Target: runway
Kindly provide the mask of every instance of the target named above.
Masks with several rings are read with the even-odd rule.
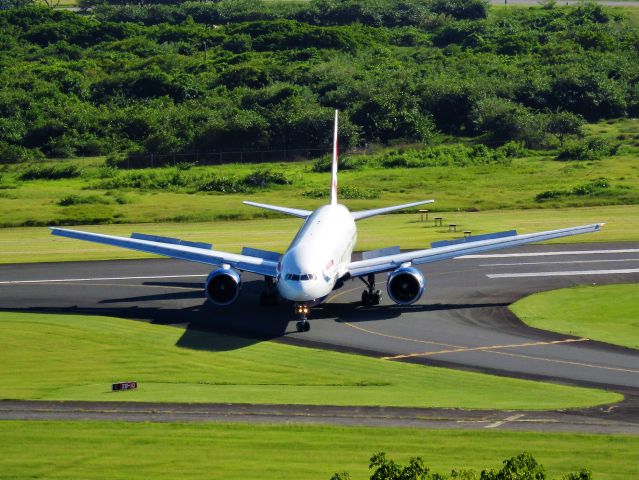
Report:
[[[310,332],[296,333],[290,305],[259,307],[257,298],[264,282],[255,275],[243,274],[243,290],[239,300],[229,307],[216,307],[205,301],[201,285],[210,270],[208,266],[164,259],[8,265],[0,266],[0,309],[109,315],[186,327],[181,343],[191,345],[199,330],[214,330],[244,335],[252,342],[273,339],[289,343],[367,354],[392,360],[416,362],[575,385],[595,386],[633,395],[639,395],[639,352],[586,339],[532,329],[522,324],[507,308],[510,303],[531,293],[582,284],[630,283],[639,281],[639,242],[610,244],[537,245],[486,255],[479,255],[426,265],[422,268],[427,282],[426,294],[417,305],[397,306],[385,297],[380,306],[363,308],[358,302],[364,285],[358,280],[350,281],[312,312]],[[384,275],[378,275],[378,287],[384,290]]]

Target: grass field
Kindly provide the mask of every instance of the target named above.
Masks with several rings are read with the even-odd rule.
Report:
[[[639,437],[567,434],[521,433],[498,431],[477,432],[363,428],[351,427],[188,424],[138,424],[83,422],[0,422],[0,477],[8,479],[37,478],[62,479],[222,479],[303,479],[328,480],[335,472],[348,471],[354,480],[368,478],[368,460],[373,453],[384,451],[391,458],[405,465],[410,457],[420,456],[433,472],[449,474],[452,468],[469,468],[478,471],[488,468],[500,469],[502,460],[529,450],[546,468],[549,480],[584,467],[590,469],[595,480],[628,480],[639,478]]]
[[[312,197],[318,193],[328,193],[330,174],[313,172],[310,162],[256,165],[236,164],[213,167],[195,167],[185,172],[170,168],[147,169],[140,172],[120,171],[99,167],[100,159],[78,159],[55,164],[82,166],[82,173],[79,177],[54,180],[20,180],[20,176],[29,166],[15,166],[0,174],[0,227],[19,226],[161,222],[200,222],[229,219],[251,219],[277,215],[242,205],[242,199],[313,209],[327,201]],[[512,165],[492,165],[457,167],[384,168],[375,165],[340,172],[340,186],[357,190],[354,197],[373,196],[373,199],[341,199],[350,209],[361,209],[432,198],[437,201],[429,208],[435,212],[480,211],[503,209],[544,209],[639,204],[639,167],[636,162],[637,154],[631,153],[601,160],[560,162],[546,156],[514,159]],[[212,175],[229,179],[239,179],[260,170],[283,174],[291,183],[287,185],[272,184],[265,187],[254,187],[249,192],[228,194],[193,192],[197,179]],[[145,185],[145,189],[125,187],[129,178],[137,176],[183,177],[182,184]],[[535,196],[549,191],[562,192],[559,196],[540,201]],[[589,189],[593,181],[605,184],[605,188]]]
[[[554,209],[550,210],[505,210],[478,212],[449,212],[437,215],[443,217],[444,227],[435,227],[430,214],[429,222],[420,222],[419,214],[389,215],[358,221],[358,237],[357,250],[368,250],[393,245],[408,249],[425,248],[433,241],[462,237],[462,230],[470,230],[475,234],[494,232],[516,228],[521,234],[531,232],[598,222],[606,222],[604,229],[598,233],[565,238],[554,241],[564,243],[618,241],[639,241],[639,205],[623,206]],[[283,252],[301,225],[301,220],[292,218],[274,218],[256,220],[119,225],[99,225],[81,226],[76,228],[102,233],[126,236],[133,232],[141,232],[211,242],[215,249],[234,252],[240,252],[242,245]],[[1,228],[0,233],[0,263],[146,258],[151,255],[117,248],[51,236],[48,228],[41,227]],[[457,223],[458,233],[448,231],[447,223]]]
[[[517,302],[511,306],[511,310],[522,320],[533,327],[579,336],[639,349],[639,311],[638,307],[639,291],[639,284],[628,284],[626,285],[594,286],[582,286],[534,294]]]
[[[32,399],[122,401],[271,403],[440,407],[455,407],[477,409],[548,409],[585,406],[620,401],[621,395],[602,391],[512,379],[460,371],[387,361],[373,358],[284,345],[271,342],[254,343],[249,340],[107,317],[46,315],[7,312],[0,315],[0,395],[6,399]],[[111,382],[134,380],[140,382],[140,389],[121,394],[109,392]]]

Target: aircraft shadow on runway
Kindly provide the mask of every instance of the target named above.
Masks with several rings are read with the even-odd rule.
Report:
[[[96,298],[84,298],[72,306],[67,306],[69,298],[75,301],[73,292],[64,298],[57,307],[52,299],[51,304],[19,310],[91,315],[105,315],[149,322],[153,324],[182,326],[186,330],[177,343],[178,346],[200,350],[221,351],[241,348],[266,340],[276,339],[291,334],[296,334],[293,323],[289,328],[289,321],[294,320],[291,303],[284,302],[275,307],[260,307],[259,296],[263,288],[262,280],[245,281],[239,300],[227,307],[218,307],[205,300],[201,282],[145,282],[138,288],[133,287],[133,295],[126,297],[100,298],[99,290]],[[504,307],[504,303],[473,303],[418,305],[407,306],[393,305],[383,305],[372,307],[362,307],[356,300],[345,299],[339,303],[325,303],[313,309],[310,321],[358,322],[364,322],[396,319],[406,314],[488,307]],[[181,289],[164,291],[145,295],[141,293],[145,287],[163,287]],[[209,332],[222,335],[202,335],[202,332]]]
[[[313,318],[319,319],[334,318],[336,322],[342,323],[347,322],[352,323],[385,320],[394,320],[406,314],[415,314],[432,312],[451,311],[457,311],[466,309],[489,308],[500,308],[508,306],[509,303],[500,302],[488,303],[461,303],[457,304],[439,303],[435,304],[399,305],[394,304],[390,305],[383,305],[364,307],[358,302],[346,302],[344,303],[333,303],[323,304],[313,310]]]

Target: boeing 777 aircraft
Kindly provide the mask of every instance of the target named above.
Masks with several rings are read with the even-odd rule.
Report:
[[[362,303],[366,305],[378,305],[382,294],[376,289],[375,274],[389,272],[386,284],[389,297],[397,304],[408,305],[418,301],[424,292],[425,282],[423,274],[413,266],[491,250],[510,247],[567,236],[598,231],[604,225],[600,223],[529,234],[519,235],[514,231],[476,236],[448,242],[438,242],[429,249],[401,252],[398,246],[364,253],[361,260],[352,261],[352,253],[357,237],[356,220],[433,202],[425,200],[383,208],[353,212],[338,202],[338,111],[335,115],[330,203],[312,211],[245,201],[247,205],[271,210],[306,219],[284,254],[244,247],[241,255],[213,250],[210,244],[189,242],[176,239],[135,233],[129,238],[52,227],[52,234],[146,252],[189,261],[217,266],[207,277],[204,287],[208,300],[217,305],[229,305],[237,299],[241,290],[241,272],[245,271],[264,276],[265,287],[260,300],[264,305],[277,303],[278,297],[293,302],[298,316],[297,331],[307,331],[311,328],[307,319],[311,307],[319,304],[334,290],[341,288],[346,280],[360,278],[367,287],[362,294]]]

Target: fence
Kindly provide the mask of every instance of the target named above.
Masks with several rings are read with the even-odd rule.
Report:
[[[306,148],[304,149],[289,149],[254,151],[199,152],[185,153],[151,154],[132,154],[126,157],[120,165],[124,168],[132,169],[171,166],[181,163],[190,163],[198,165],[218,165],[232,163],[248,163],[252,164],[270,162],[296,162],[318,157],[331,152],[331,149],[316,149]]]

